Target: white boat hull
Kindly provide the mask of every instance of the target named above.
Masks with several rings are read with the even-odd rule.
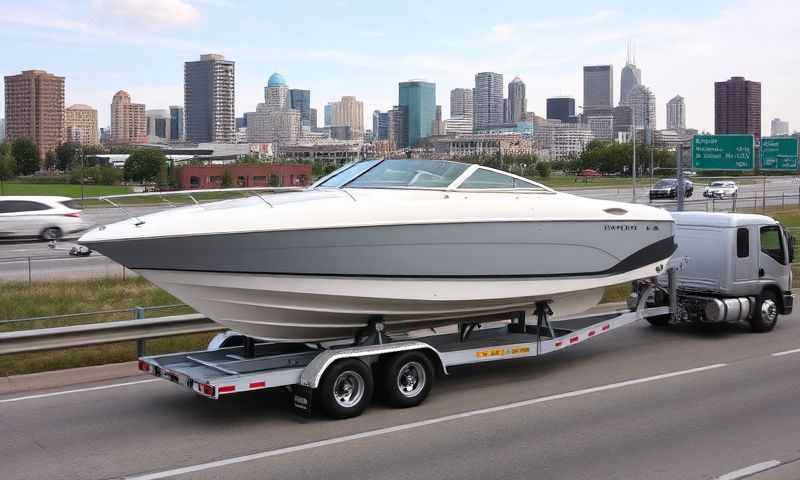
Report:
[[[333,277],[290,275],[265,275],[157,270],[137,270],[146,278],[217,322],[233,330],[252,337],[287,342],[310,342],[352,337],[368,326],[370,319],[380,316],[388,331],[405,331],[456,323],[460,318],[524,311],[531,313],[537,301],[549,300],[556,316],[573,315],[587,310],[599,303],[605,287],[655,275],[664,267],[666,259],[637,269],[611,276],[514,279],[412,279]]]

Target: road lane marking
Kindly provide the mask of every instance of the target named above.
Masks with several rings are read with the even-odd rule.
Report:
[[[775,467],[781,464],[781,462],[777,460],[768,461],[756,464],[728,473],[717,478],[716,480],[735,480],[743,478]]]
[[[399,432],[476,416],[480,416],[552,401],[577,397],[675,377],[699,373],[727,366],[726,362],[710,365],[615,383],[536,398],[517,402],[414,422],[318,441],[236,457],[158,472],[124,477],[130,480],[155,480],[207,470],[237,464],[344,443]]]
[[[62,391],[40,394],[4,399],[0,399],[0,403],[7,403],[18,402],[26,400],[38,399],[64,395],[102,390],[129,386],[160,381],[160,379],[155,378],[145,380],[135,381],[122,383],[92,387]]]
[[[778,357],[786,355],[788,355],[796,353],[800,353],[800,348],[796,349],[795,349],[772,353],[771,356]]]

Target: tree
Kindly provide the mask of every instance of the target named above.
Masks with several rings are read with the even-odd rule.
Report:
[[[23,137],[14,140],[11,146],[13,158],[16,160],[16,174],[21,175],[30,175],[38,171],[40,167],[39,157],[37,148],[31,139]]]
[[[16,163],[12,154],[11,145],[4,143],[0,145],[0,195],[4,195],[2,182],[10,179],[14,177],[16,170]]]
[[[551,167],[549,162],[542,161],[537,163],[535,167],[538,176],[542,178],[549,178],[551,171]]]
[[[233,186],[233,179],[231,174],[227,167],[224,171],[222,178],[221,186],[224,188],[228,188]]]
[[[165,155],[160,149],[148,148],[141,148],[133,151],[125,162],[124,169],[124,179],[137,182],[152,182],[158,180],[163,167],[167,160]]]
[[[62,171],[66,171],[76,167],[80,167],[79,162],[79,151],[80,147],[77,143],[68,142],[60,145],[56,148],[55,153],[56,159],[55,168]]]

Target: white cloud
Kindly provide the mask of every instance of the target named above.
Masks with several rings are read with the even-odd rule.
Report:
[[[130,28],[141,28],[153,31],[168,28],[183,28],[196,24],[200,18],[200,13],[194,6],[184,0],[93,0],[91,4],[92,15],[95,21],[101,24],[109,22],[119,22]]]

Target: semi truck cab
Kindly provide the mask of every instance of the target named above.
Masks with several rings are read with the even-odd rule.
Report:
[[[749,214],[692,212],[672,212],[676,222],[675,240],[678,247],[673,258],[682,259],[682,266],[676,271],[674,312],[670,315],[649,319],[655,324],[682,322],[710,323],[725,322],[749,323],[753,331],[761,332],[773,329],[779,314],[790,314],[793,306],[791,263],[794,259],[794,237],[778,222],[769,216]],[[669,293],[663,289],[647,301],[652,305],[664,306],[670,304]],[[666,285],[666,278],[659,278],[659,284]],[[641,286],[636,286],[635,292],[640,290]]]

